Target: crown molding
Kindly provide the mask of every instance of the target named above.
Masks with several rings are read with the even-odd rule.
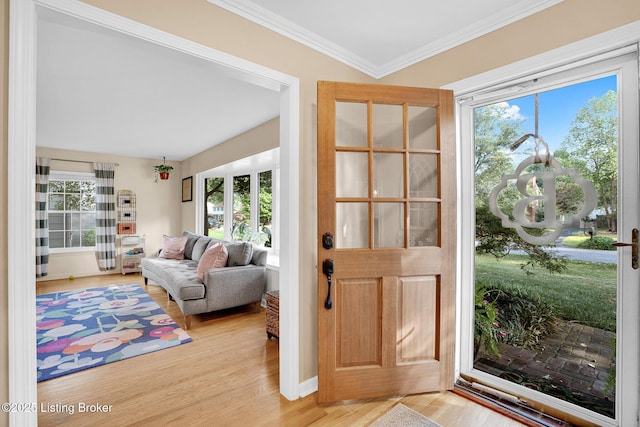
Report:
[[[512,84],[517,83],[519,79],[529,79],[533,76],[544,75],[547,70],[558,69],[563,66],[574,67],[576,62],[585,61],[593,61],[593,56],[601,59],[617,54],[617,50],[625,48],[635,51],[640,40],[640,20],[625,25],[534,56],[461,80],[444,85],[442,89],[453,90],[456,96],[461,98],[471,93],[489,90],[501,89],[506,80]]]
[[[565,0],[543,0],[534,4],[514,5],[488,17],[477,21],[472,25],[454,32],[434,41],[430,42],[415,50],[383,64],[377,64],[324,38],[313,32],[261,6],[250,0],[206,0],[217,6],[231,12],[324,54],[362,72],[374,78],[379,79],[474,39],[507,25],[560,3]]]
[[[498,29],[546,9],[564,1],[565,0],[546,0],[535,4],[525,5],[524,9],[521,5],[515,5],[501,11],[501,12],[477,21],[474,25],[463,28],[453,32],[441,38],[427,44],[394,60],[387,63],[378,70],[379,74],[383,77],[406,68],[426,59],[480,37]]]
[[[245,0],[206,0],[219,7],[242,17],[313,49],[328,56],[367,74],[371,76],[377,74],[377,69],[376,65],[356,54],[320,36],[289,20],[284,18],[257,4],[251,1]]]

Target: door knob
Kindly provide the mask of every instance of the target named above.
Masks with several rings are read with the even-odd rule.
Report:
[[[618,242],[612,243],[613,246],[620,247],[628,247],[628,246],[632,247],[632,269],[639,269],[639,255],[638,244],[640,231],[635,227],[632,231],[632,243]]]

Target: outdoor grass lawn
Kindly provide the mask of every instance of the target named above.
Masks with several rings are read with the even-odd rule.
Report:
[[[589,236],[568,236],[563,239],[563,245],[571,247],[576,247],[581,243],[589,239]]]
[[[208,236],[214,238],[218,240],[224,240],[224,229],[220,228],[215,228],[217,229],[209,229]]]
[[[565,237],[562,242],[563,245],[571,247],[576,248],[590,240],[590,235],[583,233],[575,233],[575,234]],[[599,230],[598,230],[595,237],[608,237],[614,240],[617,240],[617,234]],[[615,247],[613,247],[609,250],[615,250]]]
[[[510,255],[500,258],[485,254],[476,256],[476,283],[488,283],[519,288],[527,292],[538,295],[546,302],[554,307],[558,316],[563,319],[610,331],[616,331],[616,264],[593,263],[580,261],[568,261],[567,270],[560,274],[553,274],[543,269],[539,268],[530,275],[520,268],[528,256]]]

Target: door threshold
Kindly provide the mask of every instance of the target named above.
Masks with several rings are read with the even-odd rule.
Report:
[[[514,400],[501,398],[490,393],[476,389],[471,387],[471,383],[463,380],[459,380],[451,391],[474,402],[530,427],[576,427],[572,424],[567,422],[543,413],[535,409]]]

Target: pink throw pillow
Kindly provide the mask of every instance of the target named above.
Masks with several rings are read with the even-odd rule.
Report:
[[[204,273],[208,270],[212,268],[221,268],[226,266],[228,255],[228,251],[222,243],[218,243],[213,246],[205,251],[201,257],[198,264],[197,271],[198,275],[201,280],[204,280]]]
[[[184,252],[188,236],[179,237],[175,237],[163,235],[163,244],[162,249],[159,256],[169,259],[184,259]]]

